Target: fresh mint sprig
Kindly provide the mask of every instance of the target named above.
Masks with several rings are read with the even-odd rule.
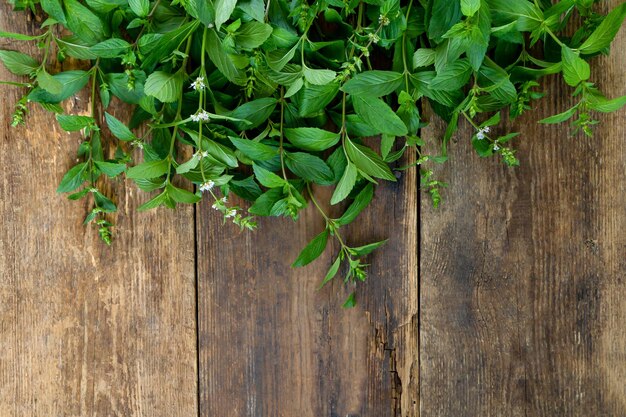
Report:
[[[12,0],[16,10],[28,9],[47,16],[39,36],[0,32],[0,36],[18,42],[34,42],[41,50],[41,59],[13,50],[0,50],[0,62],[24,81],[7,80],[0,83],[25,91],[15,107],[13,126],[26,122],[29,103],[37,103],[55,114],[61,129],[80,132],[84,140],[78,148],[79,162],[68,170],[57,190],[74,199],[90,198],[92,206],[85,222],[94,222],[103,241],[111,244],[116,197],[104,194],[103,183],[123,174],[153,196],[139,210],[195,204],[207,198],[224,220],[243,229],[256,229],[255,216],[283,216],[296,220],[311,201],[326,224],[292,264],[298,268],[316,260],[333,239],[339,246],[322,285],[341,275],[349,285],[366,280],[366,257],[386,241],[355,247],[342,232],[370,204],[379,181],[396,181],[397,171],[419,168],[421,186],[438,206],[446,183],[434,177],[432,165],[446,162],[448,148],[461,119],[475,129],[470,141],[480,157],[498,155],[507,166],[519,165],[512,143],[519,132],[497,134],[502,117],[518,118],[549,92],[541,91],[541,78],[560,73],[577,101],[573,107],[540,122],[557,123],[572,120],[573,132],[591,136],[598,112],[614,112],[626,104],[626,97],[606,98],[593,82],[589,61],[599,54],[606,54],[626,16],[626,2],[606,13],[592,0],[409,0],[326,1],[280,0]],[[437,154],[425,154],[419,130],[427,124],[421,112],[424,101],[448,124]],[[90,90],[91,114],[65,115],[61,103],[85,88]],[[90,69],[51,73],[49,62],[55,54],[60,61],[68,57],[90,62]],[[132,117],[115,116],[109,105],[116,99],[133,107]],[[333,188],[328,202],[316,198],[313,185]],[[417,155],[415,163],[403,165],[400,160],[409,149]],[[231,204],[233,194],[250,203],[247,209]],[[345,210],[338,218],[331,217],[328,207],[338,205]],[[132,161],[132,149],[141,149],[142,161]],[[181,178],[194,185],[194,192],[180,187]],[[353,292],[343,305],[351,308],[356,300]],[[114,158],[105,158],[109,148],[115,148]]]

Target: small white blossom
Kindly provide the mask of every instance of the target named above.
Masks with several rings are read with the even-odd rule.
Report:
[[[227,211],[225,215],[226,218],[233,217],[237,214],[237,210],[233,208]]]
[[[381,26],[386,26],[390,24],[390,20],[387,16],[383,15],[380,15],[379,18],[379,24],[383,25]]]
[[[377,44],[379,42],[380,38],[379,36],[374,33],[369,33],[368,36],[369,39],[372,43]]]
[[[215,202],[212,206],[213,209],[218,210],[219,210],[219,206],[218,202]]]
[[[501,148],[496,144],[494,144],[493,149],[495,151],[497,151]]]
[[[221,201],[221,203],[226,204],[227,202],[227,198],[228,197],[224,196],[218,201]]]
[[[199,189],[201,192],[210,191],[215,185],[214,181],[210,180],[200,185]]]
[[[210,117],[209,113],[204,110],[202,110],[192,115],[191,116],[192,121],[197,122],[201,121],[205,121],[205,122],[210,120]]]
[[[195,157],[199,159],[200,159],[207,157],[209,155],[207,151],[201,151],[199,150],[195,153]]]
[[[485,128],[480,128],[476,134],[476,138],[479,140],[481,140],[485,138],[486,137],[485,133],[489,132],[490,128],[488,127],[483,127]]]
[[[195,90],[200,91],[204,90],[206,86],[205,87],[204,81],[204,77],[197,77],[195,81],[191,83],[191,88],[193,88]]]

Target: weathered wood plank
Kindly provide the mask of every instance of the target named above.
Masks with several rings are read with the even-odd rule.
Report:
[[[20,97],[16,88],[1,86],[0,164],[2,171],[0,182],[0,397],[0,415],[8,417],[35,416],[192,416],[197,413],[194,251],[194,229],[193,208],[137,214],[135,208],[147,198],[131,184],[114,184],[120,209],[116,239],[110,249],[101,243],[94,228],[81,226],[88,205],[72,202],[54,192],[64,172],[73,163],[80,137],[61,132],[52,116],[34,107],[26,127],[10,128],[12,105]],[[25,14],[12,12],[5,1],[0,6],[0,28],[31,34],[38,26]],[[68,105],[67,111],[75,113],[87,111],[88,97],[82,94]],[[0,48],[13,49],[26,47],[0,39]],[[11,79],[11,75],[0,65],[0,79]]]
[[[466,127],[457,135],[448,164],[438,174],[439,178],[450,183],[442,208],[433,211],[426,196],[422,200],[421,237],[421,416],[626,416],[626,333],[624,329],[626,286],[626,162],[624,112],[600,117],[602,122],[592,139],[579,135],[570,138],[567,125],[539,126],[536,121],[571,107],[571,90],[553,78],[544,87],[551,92],[537,110],[516,124],[507,123],[499,132],[518,129],[524,133],[517,142],[522,167],[507,169],[497,160],[479,160],[470,147],[471,130]],[[626,36],[623,29],[610,56],[595,59],[592,79],[611,97],[625,93]],[[443,134],[443,125],[437,123],[425,133],[430,138]]]
[[[263,219],[258,232],[238,234],[232,225],[224,225],[207,203],[199,210],[198,231],[200,378],[200,407],[202,416],[299,416],[303,417],[340,416],[376,417],[417,415],[417,255],[417,187],[415,174],[411,172],[394,185],[386,184],[377,189],[374,203],[362,215],[345,236],[354,244],[390,237],[390,242],[372,257],[368,281],[357,290],[358,306],[347,311],[340,307],[348,292],[339,280],[316,292],[338,246],[304,269],[292,270],[290,265],[304,245],[323,228],[323,222],[312,206],[295,225],[291,220]],[[326,202],[331,197],[327,190],[318,189],[319,197]]]

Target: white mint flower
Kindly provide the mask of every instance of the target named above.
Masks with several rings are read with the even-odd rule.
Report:
[[[497,151],[501,148],[496,144],[494,144],[493,149],[495,151]]]
[[[369,40],[373,43],[376,44],[378,43],[380,39],[379,36],[374,33],[369,33],[368,36]]]
[[[233,208],[234,209],[229,209],[225,215],[226,218],[233,217],[237,214],[237,210]]]
[[[206,86],[205,87],[204,81],[204,77],[197,77],[195,81],[191,83],[191,88],[193,88],[195,90],[200,91],[204,90]]]
[[[210,180],[200,185],[199,189],[201,192],[210,191],[215,185],[214,181]]]
[[[198,159],[202,159],[203,158],[208,157],[208,154],[209,155],[207,151],[202,151],[198,150],[195,155]]]
[[[192,121],[196,122],[203,121],[205,122],[210,120],[210,116],[209,113],[204,110],[202,110],[198,112],[197,113],[190,116]]]
[[[212,207],[213,209],[218,210],[219,210],[219,206],[218,202],[217,202],[213,204]]]
[[[386,26],[390,24],[390,20],[387,16],[383,15],[380,15],[379,18],[379,24],[383,25],[381,26]]]
[[[482,127],[484,128],[480,128],[476,134],[476,138],[479,140],[481,140],[485,138],[486,137],[485,133],[487,133],[491,130],[490,129],[489,127]]]
[[[224,204],[228,203],[227,202],[227,197],[225,196],[223,197],[218,201],[220,201]]]

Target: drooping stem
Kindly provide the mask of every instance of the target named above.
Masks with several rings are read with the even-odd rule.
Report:
[[[283,146],[284,138],[284,106],[285,102],[284,97],[284,87],[281,87],[280,94],[280,127],[279,144],[279,148],[281,167],[283,178],[286,181],[288,181],[285,168],[284,157],[284,150]]]
[[[341,246],[341,250],[348,259],[351,259],[349,248],[345,243],[340,233],[338,228],[335,223],[326,213],[318,202],[314,195],[313,191],[309,183],[307,181],[307,190],[310,198],[317,210],[325,221],[327,229],[328,228],[332,231],[332,235],[337,239]]]
[[[166,184],[170,182],[171,172],[171,168],[174,161],[174,157],[173,155],[177,136],[178,132],[178,123],[173,128],[173,132],[171,138],[170,147],[168,157],[168,168],[166,180]],[[184,71],[187,64],[192,41],[192,36],[187,37],[187,42],[185,50],[185,56],[181,65],[180,71]],[[183,97],[183,88],[179,92],[177,103],[177,111],[173,121],[178,121],[181,117]]]

